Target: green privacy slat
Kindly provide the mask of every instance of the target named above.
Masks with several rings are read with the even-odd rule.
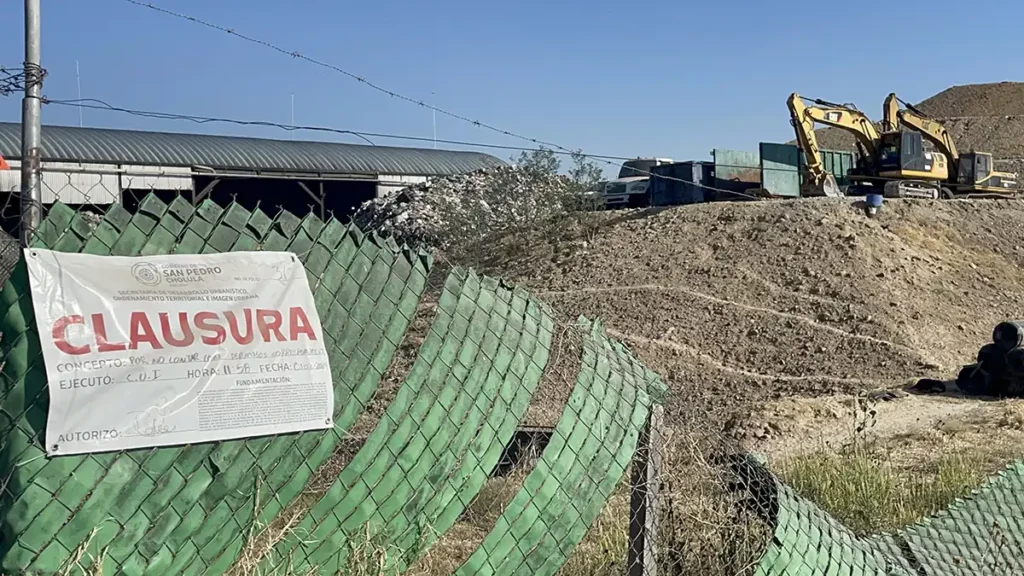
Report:
[[[260,467],[264,489],[276,497],[262,506],[258,524],[265,525],[299,493],[298,487],[305,484],[292,482],[300,473],[306,481],[330,455],[341,436],[337,434],[331,435],[329,443],[317,434],[304,434],[280,439],[257,453],[256,457],[267,464]],[[370,355],[384,354],[389,360],[399,344],[398,340],[390,341],[383,337],[383,330],[375,328],[369,318],[373,310],[385,310],[389,319],[397,313],[406,327],[411,319],[411,314],[403,315],[397,308],[398,304],[382,299],[379,291],[375,298],[367,297],[358,299],[362,308],[349,315],[346,326],[359,326],[360,330],[351,337],[367,349]],[[352,380],[341,379],[336,382],[335,402],[337,407],[357,416],[370,397],[354,398],[351,382],[356,382],[370,389],[376,388],[384,368],[377,370],[367,362],[350,363],[341,372],[353,374]],[[381,247],[372,238],[367,238],[359,248],[368,259],[381,260],[393,260],[395,256]],[[255,508],[246,500],[232,518],[245,524],[250,521],[249,513]],[[306,230],[323,231],[326,227],[308,225],[295,229],[300,247],[310,243],[303,235]],[[408,279],[385,277],[382,282],[402,282],[405,291],[422,289],[403,282]],[[344,431],[352,424],[348,418],[339,418],[336,422],[337,430]],[[227,547],[240,546],[244,534],[224,542]],[[329,292],[327,284],[318,284],[314,289],[314,299],[319,291]],[[367,294],[365,286],[360,286],[358,294],[362,298]],[[283,492],[283,486],[293,484],[290,492]],[[256,482],[256,476],[250,472],[251,482]],[[349,371],[349,367],[358,366],[358,371]],[[337,282],[343,282],[345,277],[338,277]],[[298,252],[290,245],[289,251]],[[288,466],[291,461],[295,467]]]
[[[969,496],[958,500],[926,521],[914,525],[898,533],[906,542],[913,557],[928,574],[956,576],[970,574],[1016,574],[1024,571],[1024,560],[1019,552],[1024,546],[1024,504],[1020,496],[1024,487],[1024,461],[1017,461],[989,479]]]
[[[527,405],[525,401],[512,403],[517,390],[529,397],[539,381],[547,358],[553,324],[548,309],[536,304],[527,310],[524,293],[502,286],[494,279],[483,279],[468,333],[447,373],[431,371],[417,401],[430,406],[429,412],[400,452],[393,455],[394,463],[369,492],[365,500],[376,504],[372,509],[361,507],[342,519],[342,537],[353,534],[366,522],[371,521],[374,531],[392,535],[403,534],[405,538],[391,538],[398,550],[407,551],[406,557],[393,559],[396,563],[407,564],[415,559],[416,552],[430,544],[451,526],[436,523],[438,511],[448,506],[461,512],[481,487],[482,481],[466,486],[464,480],[468,475],[485,476],[495,465]],[[309,556],[309,562],[323,570],[340,570],[345,556],[334,554],[331,546],[343,538],[324,543]],[[540,361],[536,368],[516,376],[512,370],[515,353]],[[480,459],[470,449],[471,440],[477,444],[476,451],[486,453],[487,459]],[[450,500],[460,488],[465,499],[457,505]],[[512,425],[500,426],[501,417],[510,417]],[[527,311],[535,317],[530,323],[523,318]],[[455,271],[456,276],[475,277],[463,271]],[[503,400],[498,397],[502,389],[507,393]],[[525,323],[531,324],[531,330],[522,330]],[[424,373],[413,370],[413,379]],[[420,361],[425,363],[431,357],[425,355]]]
[[[452,326],[467,326],[464,334],[461,329],[449,332],[442,350],[450,345],[451,355],[441,353],[439,362],[420,385],[410,408],[395,402],[383,418],[391,420],[394,432],[383,444],[385,450],[375,455],[359,453],[352,463],[353,467],[363,465],[372,459],[371,473],[362,472],[357,480],[369,493],[363,498],[346,498],[335,508],[334,515],[341,521],[341,528],[308,554],[309,564],[329,570],[338,570],[344,565],[345,555],[333,551],[334,543],[344,543],[370,523],[372,533],[390,534],[392,530],[404,528],[406,520],[400,515],[402,502],[409,503],[416,488],[427,489],[426,466],[437,461],[439,451],[432,442],[449,442],[456,431],[450,417],[465,411],[464,405],[477,393],[483,381],[479,371],[472,370],[486,334],[486,320],[491,314],[497,299],[492,283],[467,273],[463,295],[455,310]],[[347,469],[341,475],[342,480],[354,478]],[[364,489],[356,488],[353,493],[361,493]]]
[[[111,247],[111,255],[120,256],[129,256],[138,255],[140,250],[145,244],[148,238],[147,234],[137,227],[133,223],[129,222],[116,242]]]
[[[776,526],[775,537],[764,554],[756,572],[756,576],[770,576],[801,573],[814,574],[825,574],[827,570],[870,576],[912,576],[913,572],[907,571],[870,543],[858,540],[851,532],[831,521],[828,515],[809,502],[796,496],[791,489],[769,476],[770,488],[776,495],[779,508],[779,521]]]
[[[243,231],[247,223],[251,217],[251,213],[239,204],[232,202],[225,211],[222,221],[224,225],[239,232]]]
[[[145,235],[149,235],[158,223],[162,214],[151,214],[142,210],[140,206],[140,210],[132,216],[131,223]]]
[[[132,216],[120,203],[114,203],[109,206],[104,216],[103,220],[112,226],[116,231],[123,232],[128,224],[131,220]]]
[[[275,500],[264,505],[261,511],[260,524],[269,522],[297,493],[319,465],[329,457],[340,435],[331,436],[331,442],[319,442],[316,435],[309,434],[296,437],[291,446],[280,441],[280,448],[260,453],[260,460],[275,463],[260,470],[266,476],[266,490],[276,494]],[[337,430],[343,431],[347,429],[362,410],[377,385],[385,367],[375,371],[374,367],[364,362],[358,365],[358,370],[349,370],[358,363],[332,362],[336,372],[339,364],[345,367],[339,372],[350,376],[336,381],[335,391],[337,407],[351,413],[349,417],[338,416],[336,422]],[[365,323],[361,333],[357,331],[351,338],[364,343],[376,354],[382,354],[389,359],[397,347],[399,340],[390,341],[385,338],[370,338],[368,334],[373,326]],[[396,317],[406,327],[412,316],[412,310],[400,311],[397,307],[398,303],[392,303],[385,300],[373,301],[368,300],[361,303],[366,307],[389,310],[388,318]],[[211,557],[229,555],[241,545],[242,533],[233,538],[224,538],[220,548],[202,541],[196,543],[206,546],[202,550]],[[284,463],[288,461],[280,451],[296,450],[303,455],[295,460],[302,463],[289,471]],[[383,252],[370,240],[358,248],[370,258],[383,257]],[[232,522],[247,521],[252,505],[247,503],[240,509],[236,506],[231,507],[237,511],[232,517]],[[413,290],[417,301],[424,284],[404,284],[407,278],[393,278],[392,282],[402,282],[406,291]],[[329,292],[330,287],[349,278],[339,275],[336,282],[323,283],[314,288],[314,296],[316,300],[320,291]],[[369,391],[357,397],[353,396],[354,382]],[[291,491],[285,494],[280,487],[286,484],[292,485]],[[370,315],[357,311],[351,317],[356,318]],[[301,484],[294,481],[298,474],[303,474]]]
[[[108,469],[97,478],[91,481],[93,485],[90,497],[81,504],[67,504],[71,506],[77,506],[78,510],[73,519],[66,523],[55,536],[56,540],[71,548],[65,543],[82,541],[95,527],[99,528],[92,541],[102,549],[120,535],[116,525],[97,523],[96,517],[102,518],[105,512],[113,507],[113,503],[119,499],[124,487],[130,482],[139,471],[137,462],[138,458],[133,458],[138,451],[115,456],[107,455],[103,458],[114,458]],[[128,519],[127,526],[140,527],[150,524],[155,519],[148,516],[145,510],[141,509]],[[50,462],[75,462],[97,457],[64,457]],[[134,558],[127,559],[128,563],[121,569],[127,573],[132,573],[128,568],[140,560],[136,551]],[[117,557],[117,551],[126,549],[122,546],[113,550],[111,556],[111,564],[126,559]],[[175,477],[164,473],[159,479],[166,483]],[[128,233],[134,233],[132,224],[122,225]],[[158,492],[148,496],[159,499],[167,493]],[[102,243],[95,247],[95,252],[102,252]],[[192,451],[200,451],[209,448],[205,447],[196,447]],[[136,538],[145,536],[141,531],[137,531]],[[181,451],[181,448],[171,448],[169,452]],[[122,239],[118,239],[113,243],[117,245]],[[102,223],[96,230],[102,230]],[[76,473],[76,477],[84,476]]]
[[[158,196],[150,194],[143,198],[139,205],[139,213],[147,214],[158,220],[163,216],[168,209],[168,205],[162,200]]]
[[[171,469],[157,476],[162,485],[149,495],[141,511],[145,516],[147,529],[134,544],[126,558],[114,558],[122,563],[121,570],[128,572],[128,567],[140,574],[167,568],[185,539],[197,532],[203,520],[194,509],[201,509],[205,502],[202,497],[223,484],[223,480],[238,466],[237,459],[218,458],[216,452],[222,453],[238,443],[228,442],[217,444],[205,444],[178,451]],[[230,212],[207,208],[202,211],[197,210],[185,229],[195,229],[197,222],[201,231],[210,219]],[[229,251],[232,247],[227,243],[237,238],[238,233],[230,228],[217,225],[210,234],[210,239],[218,238]],[[221,472],[216,478],[206,459],[219,463]],[[209,252],[209,243],[198,252]],[[170,548],[172,543],[178,543],[177,548]],[[241,526],[234,526],[233,530],[242,530]],[[227,234],[217,233],[227,229]],[[176,454],[172,447],[169,453]]]
[[[542,541],[529,554],[516,572],[535,574],[554,574],[567,561],[573,550],[582,540],[621,480],[632,459],[640,432],[644,425],[655,395],[648,392],[661,392],[661,383],[657,376],[643,368],[621,345],[608,339],[599,325],[595,324],[592,337],[602,343],[606,354],[619,365],[612,367],[611,379],[623,378],[625,388],[617,414],[605,414],[612,431],[584,475],[580,487],[570,493],[568,503],[557,516],[546,510],[548,520],[542,524],[560,528],[542,531]],[[566,491],[572,484],[563,482],[559,488]]]
[[[989,479],[969,496],[959,499],[942,511],[918,523],[894,533],[858,538],[813,504],[799,497],[764,469],[760,471],[779,509],[774,538],[759,563],[756,574],[760,576],[780,576],[797,573],[816,574],[851,574],[913,576],[965,576],[969,574],[1014,574],[1024,572],[1024,562],[1018,553],[1024,546],[1024,508],[1020,496],[1024,481],[1024,461],[1017,461]]]
[[[312,539],[318,542],[336,539],[344,544],[346,537],[339,529],[344,521],[369,497],[374,487],[395,459],[395,451],[388,448],[410,437],[425,415],[424,400],[436,401],[439,390],[428,388],[421,393],[425,385],[442,382],[448,368],[453,362],[460,343],[468,331],[468,322],[458,322],[459,314],[473,316],[480,281],[455,270],[447,279],[438,304],[438,313],[411,371],[377,426],[337,480],[296,526],[296,534],[309,535],[304,537],[290,537],[277,546],[267,562],[276,568],[285,562],[294,567],[306,566],[314,547],[302,547],[302,541]],[[439,356],[448,362],[434,362]]]
[[[283,212],[273,217],[232,204],[224,208],[207,200],[195,209],[179,197],[167,204],[149,195],[134,215],[117,206],[97,226],[58,206],[39,239],[40,245],[99,254],[207,253],[258,249],[291,251],[303,259],[325,331],[335,381],[336,431],[48,460],[37,456],[46,414],[45,381],[23,265],[0,295],[4,332],[18,337],[1,342],[7,354],[0,426],[8,431],[0,448],[0,474],[11,472],[8,492],[0,496],[0,522],[6,538],[0,544],[0,571],[54,573],[88,539],[91,547],[83,566],[102,556],[104,574],[222,574],[234,564],[252,529],[271,523],[295,498],[369,403],[420,302],[430,265],[428,256],[401,251],[390,241],[308,215],[300,219]],[[331,489],[306,514],[294,534],[264,560],[264,567],[278,568],[283,560],[327,573],[343,569],[351,537],[364,525],[391,541],[390,567],[404,568],[451,527],[479,491],[526,410],[549,356],[554,323],[551,312],[527,293],[460,270],[449,278],[430,332],[409,375],[379,425]],[[487,568],[495,573],[551,573],[562,565],[623,475],[653,396],[663,393],[655,379],[595,325],[589,336],[590,359],[577,385],[596,394],[575,407],[585,411],[550,453],[524,488],[535,498],[520,506],[527,515],[507,511],[494,531],[519,538],[512,548],[493,549]]]
[[[218,223],[225,210],[218,204],[208,199],[202,201],[196,209],[196,216],[200,219],[211,224],[215,224]]]
[[[72,220],[79,214],[67,205],[58,203],[51,206],[46,215],[44,222],[56,233],[58,237],[66,231],[71,225]],[[44,243],[48,239],[43,239]]]
[[[500,388],[497,395],[479,399],[492,403],[482,408],[478,400],[476,415],[486,418],[477,431],[476,420],[467,421],[463,434],[475,435],[468,450],[456,459],[462,464],[446,477],[451,480],[438,487],[430,499],[420,507],[418,520],[410,519],[409,526],[395,541],[397,549],[407,551],[422,551],[449,530],[484,485],[489,473],[496,465],[503,450],[528,407],[529,399],[540,380],[549,356],[554,324],[551,312],[545,305],[529,298],[529,304],[522,310],[523,330],[516,349],[503,337],[493,366],[505,375],[500,382],[495,382]],[[518,357],[524,359],[527,369],[518,374],[512,368]],[[518,288],[513,294],[513,300],[525,300],[529,297]],[[415,529],[422,524],[429,524],[432,529],[427,531]]]
[[[481,545],[455,573],[460,575],[513,574],[552,574],[565,563],[573,548],[582,538],[626,469],[651,403],[647,388],[660,388],[662,384],[649,374],[637,379],[630,353],[616,347],[608,340],[599,324],[581,320],[578,326],[584,334],[583,365],[568,404],[541,459]]]
[[[32,315],[27,293],[27,276],[23,272],[4,288],[5,333],[17,328],[21,338],[4,338],[6,387],[0,400],[11,409],[15,401],[22,409],[4,412],[5,427],[15,426],[0,451],[0,470],[12,471],[0,520],[15,540],[0,544],[4,574],[29,569],[51,574],[85,540],[105,551],[103,572],[126,574],[219,573],[230,566],[241,547],[252,516],[252,497],[238,496],[238,486],[257,474],[271,481],[279,499],[277,511],[298,494],[317,465],[327,459],[340,435],[306,434],[246,441],[247,450],[234,452],[228,443],[46,460],[36,439],[45,422],[46,395],[37,337],[24,320]],[[113,250],[124,255],[210,251],[210,242],[218,242],[218,249],[254,249],[258,230],[267,231],[262,213],[254,212],[244,223],[235,205],[226,210],[207,203],[198,210],[175,200],[169,206],[150,196],[143,202],[147,211],[127,218],[116,210],[115,220],[122,233],[112,224],[87,225],[77,216],[50,229],[67,228],[63,235],[51,234],[49,239],[71,250],[105,254]],[[344,371],[352,378],[338,381],[338,407],[351,408],[354,389],[367,402],[412,316],[426,282],[426,263],[418,254],[393,255],[387,245],[368,237],[354,249],[372,264],[385,251],[385,262],[404,262],[389,275],[376,277],[385,286],[373,285],[378,301],[356,294],[353,318],[388,322],[386,326],[366,327],[377,343],[359,347],[375,361],[355,362],[332,353],[332,364],[359,368]],[[343,230],[335,221],[325,226],[307,218],[301,225],[291,228],[300,237],[276,241],[308,248],[312,241],[308,233],[325,233],[325,249],[334,250]],[[319,278],[318,301],[330,301],[349,276],[345,270]],[[54,211],[55,218],[68,216],[59,205]],[[218,530],[203,530],[211,523],[220,520]],[[264,520],[272,520],[275,512],[264,512]],[[217,479],[227,477],[233,480],[227,485]],[[205,497],[220,490],[219,499]],[[212,461],[218,461],[218,470],[209,468]]]

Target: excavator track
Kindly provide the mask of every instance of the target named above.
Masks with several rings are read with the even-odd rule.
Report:
[[[942,198],[947,196],[948,192],[934,182],[911,180],[895,180],[884,183],[883,195],[887,198],[901,198],[934,199]]]

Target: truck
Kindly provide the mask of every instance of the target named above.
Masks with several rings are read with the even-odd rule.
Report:
[[[620,168],[617,178],[604,184],[603,191],[605,206],[610,209],[631,207],[646,206],[649,201],[648,191],[649,187],[649,180],[653,167],[665,164],[670,164],[674,161],[669,158],[642,158],[638,158],[625,161]]]

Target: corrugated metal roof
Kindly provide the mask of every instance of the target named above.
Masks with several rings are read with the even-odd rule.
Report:
[[[371,175],[382,174],[405,175],[444,175],[462,173],[505,164],[496,157],[482,153],[321,142],[263,139],[255,138],[54,126],[44,126],[42,132],[42,160],[49,161],[176,166],[205,166],[216,169]],[[0,155],[7,158],[19,158],[21,154],[21,123],[0,123]]]

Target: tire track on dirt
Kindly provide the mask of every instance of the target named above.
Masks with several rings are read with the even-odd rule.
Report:
[[[538,296],[561,296],[586,293],[622,292],[635,291],[655,291],[678,292],[719,304],[767,314],[804,323],[814,328],[835,334],[846,338],[857,339],[885,346],[912,354],[924,360],[929,360],[919,351],[909,347],[886,340],[862,334],[857,334],[824,324],[808,317],[757,306],[745,304],[721,298],[680,286],[673,287],[654,284],[637,285],[602,287],[587,287],[570,290],[537,292]]]
[[[845,378],[821,375],[795,376],[759,373],[746,370],[725,364],[711,356],[689,346],[668,340],[646,338],[625,333],[606,326],[605,328],[608,334],[621,340],[640,344],[663,347],[683,352],[718,370],[736,375],[759,380],[793,382],[826,382],[875,388],[885,387],[885,385],[876,381],[852,378]]]

